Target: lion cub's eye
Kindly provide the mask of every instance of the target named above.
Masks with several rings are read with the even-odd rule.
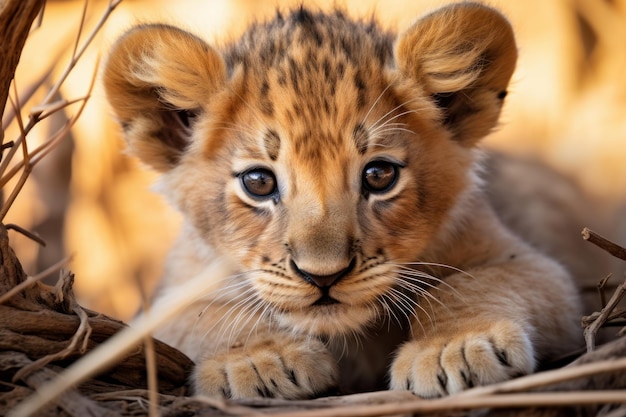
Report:
[[[362,174],[362,184],[365,192],[370,193],[383,193],[391,190],[397,181],[399,170],[397,164],[387,161],[379,160],[368,163],[365,167]]]
[[[263,168],[255,168],[245,172],[240,175],[240,180],[245,191],[252,197],[258,199],[262,199],[272,197],[274,196],[277,190],[277,182],[274,173],[267,169]]]

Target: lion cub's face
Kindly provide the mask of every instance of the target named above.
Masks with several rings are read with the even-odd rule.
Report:
[[[241,292],[282,322],[310,332],[329,335],[353,331],[398,307],[413,308],[414,301],[405,294],[419,291],[419,282],[409,270],[433,240],[468,182],[472,144],[489,130],[495,122],[516,54],[499,61],[503,40],[486,37],[482,49],[466,50],[459,39],[438,29],[437,16],[426,16],[398,39],[394,52],[390,38],[368,23],[354,23],[339,15],[314,15],[301,11],[264,25],[256,25],[237,44],[219,53],[194,36],[167,26],[143,26],[128,33],[116,46],[106,67],[105,80],[108,97],[125,130],[131,151],[162,173],[167,192],[207,244],[240,267]],[[495,62],[509,73],[496,77],[489,66]],[[428,66],[434,60],[445,67]]]
[[[346,92],[339,97],[328,97],[330,110],[296,112],[294,106],[307,106],[320,97],[311,93],[296,96],[291,85],[270,84],[268,99],[276,103],[270,116],[258,108],[258,98],[242,89],[228,94],[227,100],[236,104],[224,119],[196,122],[198,142],[174,169],[168,187],[176,190],[176,199],[195,226],[221,254],[235,259],[259,297],[293,325],[317,332],[332,333],[359,327],[380,309],[400,302],[411,303],[395,289],[405,263],[417,260],[437,229],[464,183],[465,158],[425,115],[433,117],[433,109],[423,100],[412,100],[391,90],[392,80],[376,78],[367,81],[368,89],[363,105],[357,106],[357,91],[351,76],[337,81],[336,88]],[[414,287],[414,283],[406,280],[405,287]]]

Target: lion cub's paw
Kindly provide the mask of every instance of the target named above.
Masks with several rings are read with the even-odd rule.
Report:
[[[317,340],[304,340],[282,339],[278,337],[274,340],[267,340],[249,344],[244,348],[231,348],[228,353],[221,354],[198,362],[193,377],[196,394],[200,394],[230,398],[242,398],[259,397],[293,399],[309,398],[329,390],[336,386],[338,372],[336,362],[322,343]]]
[[[459,392],[471,387],[503,381],[532,372],[535,364],[532,345],[526,332],[518,325],[511,322],[502,321],[488,325],[482,332],[474,328],[459,334],[448,336],[436,336],[432,339],[413,340],[403,345],[398,352],[391,369],[391,389],[408,390],[423,398],[433,398]]]

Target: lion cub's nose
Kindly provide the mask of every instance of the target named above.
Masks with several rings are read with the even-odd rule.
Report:
[[[331,286],[335,284],[350,273],[353,270],[356,262],[353,258],[349,265],[345,268],[334,273],[326,275],[320,275],[309,272],[305,270],[300,269],[296,263],[292,259],[291,264],[294,271],[302,278],[313,285],[319,288],[326,288]]]

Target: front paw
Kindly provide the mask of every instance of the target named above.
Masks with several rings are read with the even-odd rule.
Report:
[[[337,376],[337,367],[336,362],[324,345],[315,339],[299,340],[277,337],[249,344],[245,347],[231,348],[228,352],[200,361],[197,365],[193,376],[193,380],[196,394],[200,394],[230,398],[242,398],[261,397],[291,399],[309,398],[327,391],[336,386]]]
[[[415,394],[423,398],[433,398],[459,392],[471,387],[499,382],[533,372],[535,363],[534,352],[527,333],[518,325],[512,322],[502,321],[490,324],[481,324],[479,330],[475,324],[468,330],[463,330],[408,342],[400,348],[392,365],[391,374],[391,389],[402,390],[411,390]]]

